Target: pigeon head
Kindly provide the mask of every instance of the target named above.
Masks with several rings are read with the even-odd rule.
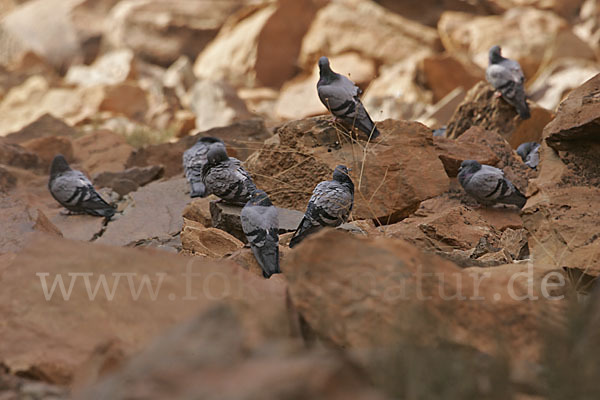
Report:
[[[252,195],[252,196],[249,201],[250,204],[255,206],[259,206],[268,207],[273,205],[268,196],[267,193],[262,190],[258,189]]]
[[[537,143],[535,142],[527,142],[520,145],[519,145],[516,151],[523,161],[525,161],[527,157],[528,154],[533,150]]]
[[[336,75],[331,69],[329,59],[324,56],[319,59],[318,63],[320,74],[320,78],[326,80],[324,81],[329,81],[335,77]]]
[[[198,139],[197,143],[203,143],[208,145],[216,143],[223,143],[223,141],[221,139],[213,137],[207,136],[206,136],[199,139]]]
[[[352,181],[349,175],[349,170],[346,166],[342,165],[338,165],[334,170],[333,175],[333,180],[342,183],[352,183]]]
[[[229,160],[226,150],[224,145],[217,145],[215,146],[211,146],[207,154],[207,164],[212,165],[225,161]]]
[[[57,154],[54,158],[52,162],[50,172],[50,176],[53,177],[65,172],[69,171],[71,169],[68,163],[62,154]]]
[[[478,161],[474,160],[464,160],[461,164],[460,168],[459,169],[459,174],[462,172],[471,174],[476,172],[480,170],[482,167],[480,163]]]
[[[496,64],[502,61],[504,58],[501,54],[501,47],[497,45],[494,45],[489,51],[489,63],[492,64]]]

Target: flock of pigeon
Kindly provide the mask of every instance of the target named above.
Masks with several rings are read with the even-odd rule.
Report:
[[[191,197],[205,197],[214,194],[227,203],[243,206],[241,213],[241,224],[252,251],[266,278],[280,272],[279,261],[278,212],[265,192],[256,187],[250,175],[242,166],[240,160],[228,156],[224,142],[220,139],[212,137],[203,137],[183,154],[183,165],[185,176],[190,185]],[[303,218],[291,239],[289,246],[294,247],[309,235],[325,227],[336,227],[347,221],[352,210],[354,199],[354,186],[346,166],[338,165],[333,172],[332,180],[319,183],[314,189]],[[379,132],[360,100],[361,90],[350,79],[333,71],[326,56],[319,59],[320,78],[317,84],[318,96],[337,121],[352,128],[356,128],[371,140],[379,137]],[[116,210],[96,192],[91,182],[82,172],[71,169],[62,155],[57,155],[52,162],[48,187],[53,197],[71,213],[85,213],[110,219]],[[483,205],[512,204],[522,208],[527,200],[504,175],[502,170],[488,165],[482,165],[474,160],[464,160],[459,169],[458,180],[465,191]],[[525,96],[524,77],[518,62],[502,57],[500,46],[493,46],[489,53],[489,66],[486,72],[486,77],[500,95],[515,108],[522,119],[527,119],[530,115]],[[516,151],[529,167],[536,168],[539,161],[538,143],[523,143]]]

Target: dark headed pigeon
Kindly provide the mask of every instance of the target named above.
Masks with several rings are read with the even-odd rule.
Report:
[[[523,194],[518,191],[510,181],[505,178],[502,170],[488,165],[482,165],[478,162],[474,160],[464,160],[459,168],[458,181],[467,193],[473,197],[480,203],[484,205],[493,205],[499,203],[516,205],[521,209],[525,204],[527,199]]]
[[[65,158],[61,155],[56,155],[52,162],[48,187],[51,194],[56,200],[70,212],[81,214],[86,213],[95,216],[101,216],[109,219],[115,214],[115,209],[99,196],[88,178],[80,171],[71,169]]]
[[[340,119],[345,123],[360,130],[366,134],[368,138],[373,139],[379,136],[379,132],[363,105],[359,97],[362,92],[350,79],[331,70],[329,61],[327,57],[321,57],[319,60],[320,78],[317,84],[318,95],[321,101],[325,106],[335,117]]]
[[[191,188],[191,198],[203,197],[206,189],[202,179],[202,171],[203,167],[207,162],[207,153],[212,144],[218,143],[223,144],[222,140],[214,137],[202,137],[191,147],[183,153],[183,167],[186,178]]]
[[[529,166],[530,168],[535,169],[539,163],[539,150],[540,144],[533,142],[527,142],[522,144],[517,148],[517,152],[525,164]]]
[[[228,203],[240,205],[244,205],[250,199],[252,195],[257,189],[247,171],[241,166],[241,162],[237,159],[228,157],[225,146],[216,143],[211,145],[207,155],[207,162],[204,166],[202,172],[202,177],[205,187],[205,191],[203,197],[213,194],[219,197]]]
[[[493,46],[489,52],[489,65],[486,71],[486,79],[496,90],[500,92],[503,98],[516,109],[521,119],[526,119],[530,118],[530,111],[526,101],[524,85],[524,75],[518,62],[505,58],[501,54],[501,48],[498,46]]]
[[[273,205],[265,192],[261,190],[256,190],[241,211],[241,221],[243,231],[247,238],[254,256],[261,267],[265,278],[269,278],[273,274],[281,272],[279,266],[279,249],[278,245],[279,241],[278,232],[279,226],[277,209]]]
[[[320,182],[314,190],[308,204],[307,209],[303,218],[295,232],[290,242],[290,249],[299,243],[307,236],[318,231],[325,226],[336,227],[347,221],[353,206],[354,196],[354,185],[349,175],[348,169],[342,165],[338,165],[335,169],[333,175],[333,180]]]

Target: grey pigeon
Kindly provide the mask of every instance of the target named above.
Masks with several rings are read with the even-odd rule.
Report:
[[[526,99],[524,84],[525,79],[519,63],[517,61],[505,58],[501,54],[501,48],[498,46],[493,46],[489,52],[489,64],[486,70],[486,79],[496,90],[500,92],[503,98],[516,109],[521,119],[526,119],[530,118],[530,111]]]
[[[331,70],[329,61],[327,57],[321,57],[318,63],[320,71],[320,78],[317,84],[317,89],[318,95],[321,101],[325,106],[335,117],[340,119],[345,123],[360,130],[366,134],[368,138],[373,139],[379,137],[379,132],[371,118],[360,100],[359,95],[363,92],[351,80],[346,77]]]
[[[540,144],[533,142],[527,142],[522,144],[517,148],[517,152],[525,164],[529,166],[530,168],[535,169],[539,163],[539,150]]]
[[[202,197],[206,197],[211,194],[214,194],[228,203],[240,205],[245,205],[252,195],[257,189],[251,177],[245,169],[241,166],[241,162],[237,159],[228,157],[225,146],[216,143],[211,145],[207,155],[207,162],[204,166],[202,172],[202,179],[205,186],[205,191]]]
[[[56,155],[52,162],[48,187],[51,194],[56,200],[70,212],[81,214],[84,213],[96,216],[101,216],[109,219],[115,214],[115,209],[109,204],[97,193],[89,179],[80,171],[71,169],[65,158],[61,155]]]
[[[210,146],[216,143],[223,144],[223,140],[213,137],[202,137],[191,147],[183,153],[183,167],[185,176],[191,188],[191,192],[190,194],[192,198],[199,197],[203,197],[206,189],[202,179],[202,170],[207,161],[207,156]]]
[[[279,226],[277,209],[273,205],[266,193],[262,190],[258,190],[253,193],[251,198],[242,209],[241,216],[242,229],[247,238],[254,256],[261,267],[265,278],[269,278],[273,274],[280,273],[279,260],[279,249],[278,245],[279,241],[278,232]]]
[[[353,206],[354,196],[354,185],[349,175],[348,169],[342,165],[338,165],[333,172],[333,180],[320,182],[315,188],[308,204],[307,209],[303,218],[295,232],[288,247],[292,248],[299,243],[307,236],[318,231],[324,227],[336,227],[347,221]]]
[[[493,205],[498,203],[507,204],[513,204],[521,208],[525,205],[527,199],[523,194],[518,191],[510,181],[505,178],[502,170],[488,165],[482,165],[478,162],[474,160],[464,160],[459,168],[458,181],[467,193],[473,197],[480,203],[484,205]]]

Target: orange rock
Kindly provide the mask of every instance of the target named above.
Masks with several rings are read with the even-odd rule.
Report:
[[[468,61],[461,60],[450,54],[447,53],[438,55],[432,55],[424,58],[420,66],[420,71],[424,80],[424,84],[433,91],[434,97],[434,102],[439,101],[455,89],[460,87],[467,91],[473,86],[485,77],[484,70]]]
[[[202,255],[213,258],[221,258],[243,247],[243,243],[228,233],[219,229],[213,228],[206,228],[200,223],[184,219],[183,228],[181,234],[182,248],[195,254]]]

